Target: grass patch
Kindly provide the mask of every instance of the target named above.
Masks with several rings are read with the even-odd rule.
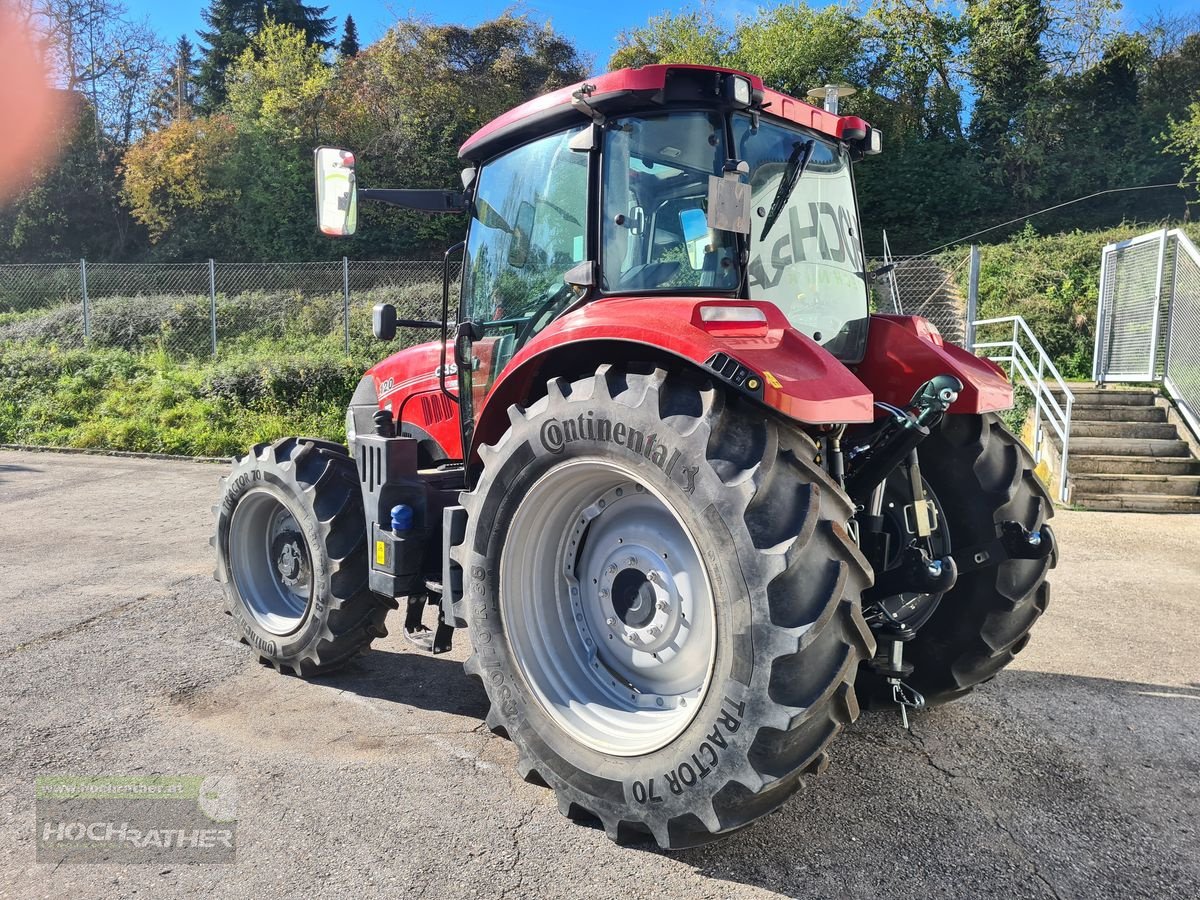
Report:
[[[296,433],[344,441],[344,414],[352,392],[368,362],[318,348],[296,353],[263,345],[216,361],[177,357],[164,349],[137,352],[111,348],[62,350],[51,344],[0,344],[0,442],[202,456],[228,456],[242,453],[254,443]]]

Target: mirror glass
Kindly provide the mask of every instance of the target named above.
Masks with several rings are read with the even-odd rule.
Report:
[[[692,268],[697,270],[702,269],[706,247],[709,241],[709,230],[705,212],[699,208],[680,210],[679,217],[690,262]]]
[[[317,212],[320,231],[328,236],[350,236],[355,233],[357,224],[357,211],[354,155],[350,151],[322,146],[314,151],[316,186]]]

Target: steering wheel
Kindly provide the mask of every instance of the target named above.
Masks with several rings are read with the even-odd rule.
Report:
[[[555,307],[559,303],[573,293],[571,285],[564,283],[542,302],[532,314],[517,336],[516,346],[520,347],[534,334],[535,327],[539,320]]]
[[[622,275],[618,282],[618,288],[657,287],[669,282],[678,272],[681,267],[680,261],[660,261],[634,266]]]

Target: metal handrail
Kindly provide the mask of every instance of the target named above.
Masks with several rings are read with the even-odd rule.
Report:
[[[1010,381],[1015,384],[1022,383],[1034,397],[1034,463],[1041,461],[1043,433],[1042,420],[1047,421],[1061,441],[1061,450],[1058,495],[1059,501],[1066,502],[1068,494],[1068,465],[1071,421],[1074,402],[1074,395],[1049,356],[1021,316],[1007,316],[973,321],[972,334],[980,326],[1012,323],[1011,339],[1000,341],[973,341],[969,349],[977,354],[982,350],[1006,350],[1007,353],[983,354],[995,363],[1008,363]],[[1065,409],[1051,388],[1051,381],[1057,386],[1065,400]],[[1033,358],[1026,350],[1022,339],[1027,340],[1033,352]]]

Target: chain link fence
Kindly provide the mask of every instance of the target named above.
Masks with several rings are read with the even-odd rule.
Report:
[[[227,263],[221,262],[140,264],[0,265],[0,341],[43,340],[68,349],[85,345],[130,350],[163,349],[177,354],[214,356],[252,348],[258,341],[304,349],[322,343],[349,352],[371,353],[371,308],[380,301],[394,304],[400,318],[440,320],[442,288],[442,261],[342,261],[289,263]],[[959,283],[970,252],[952,255],[884,258],[895,267],[874,286],[877,311],[924,316],[936,325],[947,340],[962,344],[967,305]],[[452,299],[457,297],[458,261],[452,264]],[[429,334],[412,331],[411,339],[429,339]]]
[[[874,287],[877,312],[921,316],[935,324],[946,340],[962,345],[965,341],[968,304],[960,284],[970,265],[970,248],[964,248],[951,254],[892,257],[886,249],[882,263],[893,267]]]
[[[393,302],[401,318],[441,319],[442,261],[342,261],[302,263],[234,263],[128,264],[0,265],[0,341],[42,340],[67,348],[94,346],[131,350],[162,349],[178,354],[214,356],[268,342],[306,348],[324,344],[350,352],[368,349],[371,309],[377,302]]]

